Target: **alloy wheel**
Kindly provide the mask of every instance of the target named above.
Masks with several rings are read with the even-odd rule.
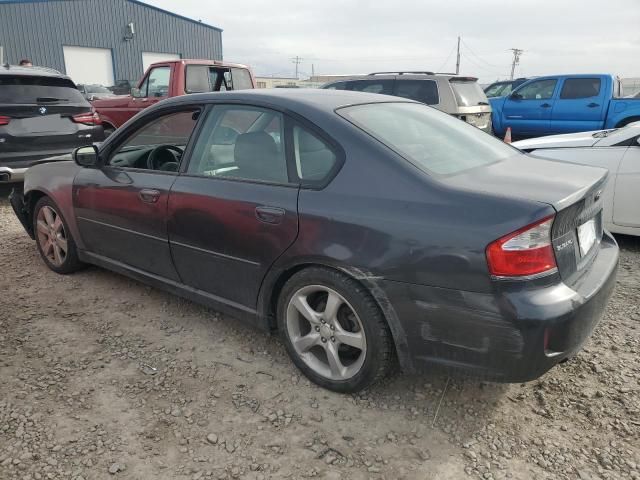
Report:
[[[62,218],[54,209],[46,205],[39,210],[37,217],[36,224],[38,242],[43,254],[52,265],[59,267],[65,262],[68,250],[68,242]]]
[[[302,288],[295,292],[290,299],[286,312],[286,326],[288,335],[294,349],[301,359],[316,373],[330,380],[347,380],[355,376],[361,369],[365,360],[367,347],[364,329],[356,312],[342,295],[330,288],[319,285],[310,285]]]

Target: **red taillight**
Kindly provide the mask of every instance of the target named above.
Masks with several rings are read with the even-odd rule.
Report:
[[[0,126],[8,125],[10,123],[11,119],[10,117],[4,116],[0,116]]]
[[[519,277],[536,275],[555,270],[557,267],[551,241],[551,228],[554,216],[550,216],[527,226],[501,238],[489,244],[486,250],[486,255],[490,274],[498,277]]]
[[[100,117],[98,113],[94,111],[90,112],[79,114],[72,117],[72,120],[76,123],[81,123],[87,125],[100,125],[101,121]]]

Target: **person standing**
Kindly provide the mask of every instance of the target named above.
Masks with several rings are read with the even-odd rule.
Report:
[[[33,65],[31,61],[32,60],[26,59],[22,59],[21,61],[20,59],[19,66],[29,67],[32,67]]]

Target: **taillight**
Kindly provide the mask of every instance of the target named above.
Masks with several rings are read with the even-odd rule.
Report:
[[[0,116],[0,126],[8,125],[10,123],[11,119],[11,117],[5,116]]]
[[[557,270],[557,266],[551,242],[551,228],[554,217],[550,216],[520,229],[493,242],[486,249],[486,254],[489,270],[492,275],[498,277],[521,277],[541,274]]]
[[[76,123],[81,123],[87,125],[100,125],[101,121],[100,117],[98,113],[94,111],[90,112],[79,114],[72,117],[72,120]]]

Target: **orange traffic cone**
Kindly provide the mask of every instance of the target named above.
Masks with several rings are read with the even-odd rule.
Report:
[[[508,144],[512,143],[511,127],[508,127],[503,141]]]

